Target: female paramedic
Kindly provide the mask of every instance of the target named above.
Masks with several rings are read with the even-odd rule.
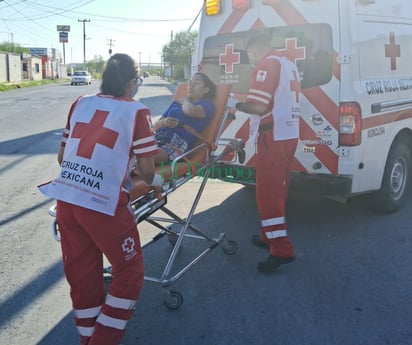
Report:
[[[148,184],[157,185],[161,176],[154,175],[154,155],[159,151],[150,126],[150,112],[144,105],[134,100],[138,85],[135,62],[127,54],[115,54],[108,61],[102,76],[101,93],[78,98],[71,107],[58,156],[61,171],[59,176],[49,183],[38,187],[44,194],[57,200],[57,211],[56,216],[61,238],[62,255],[65,273],[69,284],[74,313],[75,322],[80,335],[80,345],[118,345],[124,335],[127,322],[131,318],[144,281],[143,260],[138,232],[129,201],[128,190],[131,181],[129,175],[129,160],[136,155],[141,176]],[[103,277],[103,254],[112,266],[113,279],[105,295]]]
[[[155,162],[158,163],[171,161],[180,155],[192,148],[197,138],[196,133],[201,133],[206,127],[214,115],[215,109],[213,101],[216,95],[216,86],[205,73],[195,73],[189,82],[189,90],[188,88],[189,97],[180,99],[173,102],[161,117],[154,125],[154,129],[156,132],[156,139],[160,149],[158,153],[155,157]]]

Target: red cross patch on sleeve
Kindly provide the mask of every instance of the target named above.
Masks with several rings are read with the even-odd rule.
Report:
[[[256,81],[260,82],[264,82],[266,80],[267,72],[268,71],[263,70],[259,70],[256,75]]]

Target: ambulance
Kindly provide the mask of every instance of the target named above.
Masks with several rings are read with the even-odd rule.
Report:
[[[247,93],[252,71],[245,49],[248,38],[259,32],[272,36],[271,46],[298,66],[300,80],[300,134],[290,189],[344,199],[361,194],[370,194],[372,206],[381,211],[394,212],[401,208],[407,198],[411,175],[412,125],[412,0],[205,0],[202,12],[192,67],[206,73],[215,83],[231,83],[234,97],[241,97]],[[226,122],[222,138],[240,138],[245,144],[245,154],[242,159],[234,158],[233,165],[243,169],[253,169],[256,156],[255,142],[249,136],[251,117],[238,111]]]

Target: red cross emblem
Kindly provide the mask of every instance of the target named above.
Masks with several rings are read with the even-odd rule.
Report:
[[[122,250],[127,253],[129,254],[133,252],[135,247],[135,242],[133,238],[131,237],[129,237],[125,239],[122,245]]]
[[[88,123],[81,122],[77,122],[73,129],[71,136],[73,138],[80,139],[77,152],[78,156],[89,159],[91,158],[95,148],[96,144],[100,144],[112,149],[116,143],[119,133],[111,129],[103,127],[105,121],[109,113],[110,112],[105,111],[97,110],[93,116],[92,120]]]
[[[298,47],[297,44],[297,38],[286,38],[285,41],[285,48],[283,49],[278,49],[279,53],[283,56],[287,58],[296,64],[297,59],[298,60],[304,60],[306,57],[306,47]]]
[[[299,103],[299,94],[301,90],[300,86],[300,82],[297,75],[296,71],[293,71],[294,79],[290,81],[290,90],[291,92],[295,92],[296,102]]]
[[[225,47],[225,53],[221,54],[219,54],[219,64],[225,66],[225,74],[229,73],[233,73],[234,69],[234,64],[239,64],[240,62],[240,54],[239,52],[235,53],[234,50],[234,45],[232,44],[226,44]]]
[[[395,35],[392,31],[390,34],[390,44],[385,44],[385,57],[390,58],[391,62],[391,70],[395,70],[397,69],[396,62],[396,58],[399,58],[401,55],[400,50],[400,46],[399,44],[395,44]]]

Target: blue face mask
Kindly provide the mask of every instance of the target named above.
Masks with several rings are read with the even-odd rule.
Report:
[[[137,89],[140,87],[136,86],[136,89],[130,94],[130,98],[134,98],[134,95],[135,97],[137,93]]]
[[[130,95],[131,98],[134,98],[137,93],[139,86],[138,88],[138,84],[136,81],[136,85],[134,89],[133,87],[133,90]]]

